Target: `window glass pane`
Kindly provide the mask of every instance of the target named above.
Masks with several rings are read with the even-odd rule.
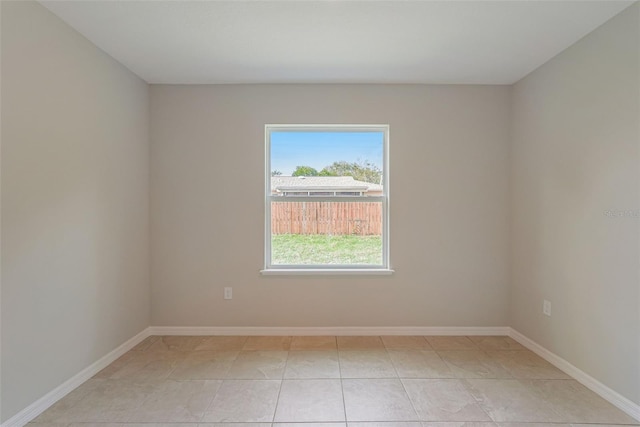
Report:
[[[332,195],[336,192],[370,196],[381,196],[383,192],[383,174],[384,132],[375,130],[367,131],[297,130],[272,130],[270,137],[271,196],[315,195]]]
[[[308,202],[282,201],[271,202],[271,255],[272,265],[341,265],[358,264],[379,266],[383,264],[383,239],[382,202],[352,201],[347,202],[331,201]]]

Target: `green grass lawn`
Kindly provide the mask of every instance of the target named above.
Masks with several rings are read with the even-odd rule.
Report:
[[[324,235],[281,234],[272,236],[272,264],[367,264],[378,265],[382,264],[382,236],[365,236],[343,235],[330,236]]]

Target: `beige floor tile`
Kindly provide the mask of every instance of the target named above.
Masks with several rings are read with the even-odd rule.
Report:
[[[132,423],[128,422],[126,423],[72,423],[67,426],[69,427],[185,427],[185,423]],[[42,426],[33,426],[36,427],[44,427]]]
[[[63,423],[42,423],[30,422],[26,424],[26,427],[67,427],[73,424]]]
[[[279,392],[281,384],[281,380],[225,380],[215,396],[211,404],[204,414],[202,422],[272,422],[274,415]]]
[[[73,407],[99,387],[101,387],[108,381],[104,379],[90,379],[59,400],[33,420],[33,423],[44,424],[44,423],[53,424],[62,424],[70,422],[69,419],[68,413],[73,410]]]
[[[345,416],[341,383],[340,379],[314,379],[310,380],[283,380],[280,392],[274,422],[304,422],[321,421],[325,422],[340,421],[345,421]]]
[[[323,350],[318,351],[292,351],[289,353],[284,374],[284,379],[309,379],[313,378],[317,379],[326,378],[340,378],[340,371],[337,351]]]
[[[512,378],[512,375],[497,361],[491,358],[486,352],[479,350],[457,350],[453,351],[437,351],[438,354],[447,364],[456,377],[461,378]]]
[[[399,377],[404,378],[453,378],[454,376],[452,372],[446,364],[435,351],[429,351],[409,349],[410,350],[388,350],[388,353],[397,372]]]
[[[478,349],[478,346],[466,336],[429,336],[424,337],[434,350],[471,350]]]
[[[93,393],[89,395],[76,406],[76,412],[72,418],[73,421],[82,422],[128,422],[148,396],[151,395],[157,384],[155,381],[142,383],[131,382],[127,381],[109,380],[103,389],[97,390]]]
[[[96,374],[93,378],[96,379],[108,379],[110,378],[119,371],[124,368],[124,366],[133,360],[137,358],[137,356],[141,354],[141,351],[135,351],[131,350],[123,355],[106,367]]]
[[[282,423],[276,422],[278,423],[273,423],[272,427],[347,427],[347,422],[315,422],[293,423]]]
[[[146,350],[157,341],[162,337],[159,336],[150,336],[146,338],[141,342],[134,347],[131,351],[144,351]]]
[[[408,421],[398,421],[394,422],[349,422],[347,427],[422,427],[421,423],[416,421],[412,422]]]
[[[432,348],[425,338],[426,337],[420,336],[382,336],[381,338],[386,349],[409,349],[432,350]]]
[[[282,379],[288,354],[288,351],[241,351],[227,373],[227,379]]]
[[[190,380],[186,381],[172,380],[167,380],[156,384],[150,394],[127,420],[131,422],[196,422],[200,421],[222,383],[222,380]]]
[[[571,424],[555,423],[496,423],[498,427],[571,427]],[[598,426],[590,425],[584,427],[605,427],[600,425]]]
[[[270,427],[273,425],[270,423],[239,423],[233,422],[227,423],[224,422],[220,423],[201,423],[197,424],[197,427]],[[190,427],[188,426],[180,426],[183,427]]]
[[[546,423],[563,422],[563,418],[557,413],[546,399],[538,395],[533,387],[522,380],[510,379],[468,379],[463,381],[470,392],[495,422],[531,422]]]
[[[290,350],[333,350],[337,349],[337,340],[335,336],[294,336],[292,339]]]
[[[326,423],[318,422],[305,422],[303,423],[273,423],[272,427],[347,427],[347,423],[343,422],[330,422]]]
[[[337,345],[339,350],[353,350],[376,349],[385,349],[384,344],[379,336],[337,336]]]
[[[152,392],[158,381],[136,382],[121,380],[89,380],[101,382],[89,390],[81,387],[86,394],[74,404],[63,411],[57,413],[53,410],[53,421],[58,422],[127,422],[137,409]],[[41,416],[46,416],[48,410]]]
[[[242,350],[284,350],[288,351],[290,348],[292,337],[288,336],[251,336],[247,338]]]
[[[342,379],[347,421],[419,421],[400,380],[396,379]]]
[[[195,351],[216,350],[229,351],[238,350],[242,350],[243,347],[248,337],[242,336],[209,336],[204,338],[196,348]]]
[[[205,380],[224,379],[236,358],[239,352],[237,351],[200,351],[196,352],[192,352],[183,360],[181,360],[176,364],[174,369],[169,376],[170,379],[185,380]]]
[[[339,355],[340,371],[342,378],[397,378],[398,376],[389,356],[385,350],[352,350],[350,351],[338,351]]]
[[[147,351],[143,352],[134,353],[134,356],[115,371],[111,372],[110,379],[123,379],[133,381],[162,380],[167,379],[178,363],[188,357],[189,352],[175,351]]]
[[[480,349],[485,350],[525,350],[527,349],[513,339],[509,337],[505,336],[472,336],[468,338],[470,338]]]
[[[551,405],[553,410],[560,414],[560,422],[576,423],[634,424],[638,422],[576,381],[572,380],[529,380],[524,383],[534,390],[538,397],[546,400]]]
[[[497,351],[489,350],[485,352],[491,359],[497,361],[515,378],[530,379],[569,379],[572,378],[539,356],[532,352],[527,350],[523,351],[519,350],[515,351]]]
[[[402,382],[420,419],[424,421],[474,421],[478,422],[492,421],[461,382],[455,379],[403,379]]]
[[[145,351],[194,351],[204,339],[202,336],[162,336]]]
[[[423,422],[421,427],[498,427],[497,423],[489,422]]]
[[[571,424],[564,424],[561,426],[582,427],[628,427],[631,425],[627,424],[609,424],[605,423],[591,424],[585,424],[573,423]],[[640,425],[640,421],[636,421],[636,424],[632,424],[635,425],[633,426]],[[559,424],[554,425],[558,427]]]
[[[196,425],[192,424],[191,426],[187,426],[183,425],[177,427],[236,427],[270,427],[273,425],[270,423],[250,423],[224,422],[219,423],[199,423]]]

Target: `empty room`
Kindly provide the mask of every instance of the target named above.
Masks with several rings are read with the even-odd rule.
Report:
[[[326,0],[118,1],[2,1],[0,14],[0,427],[539,427],[640,426],[640,5],[638,1],[368,1]]]

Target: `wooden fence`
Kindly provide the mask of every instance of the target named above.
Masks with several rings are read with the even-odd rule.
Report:
[[[288,201],[286,202],[271,202],[271,228],[273,234],[317,234],[340,235],[382,235],[382,202],[294,202]]]

